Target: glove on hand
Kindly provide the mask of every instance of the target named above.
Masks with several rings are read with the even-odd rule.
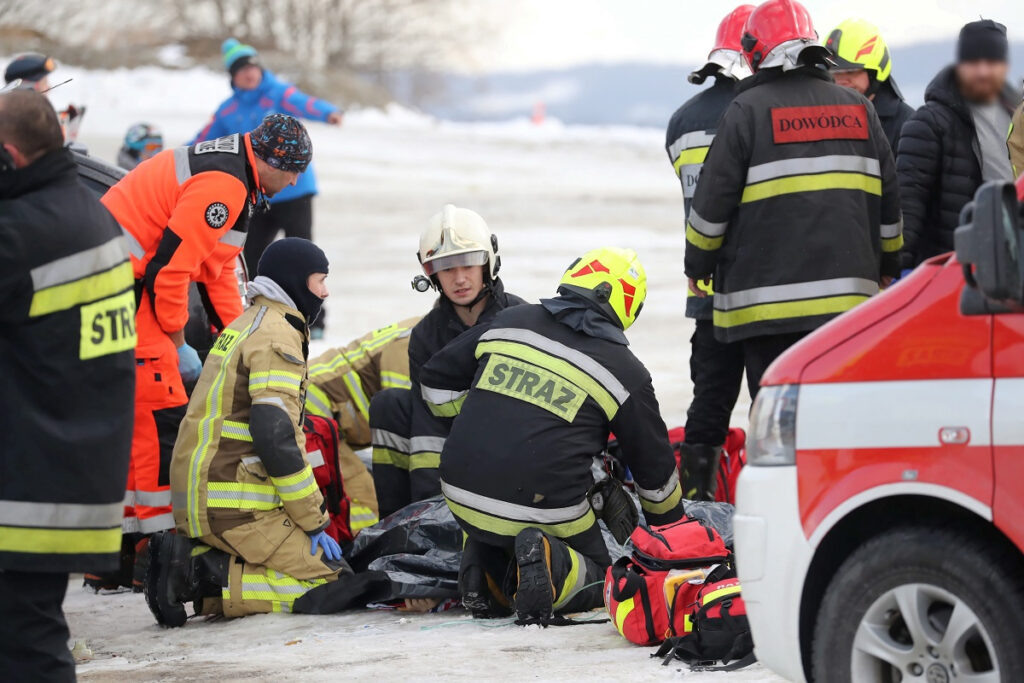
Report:
[[[322,548],[324,552],[324,556],[327,560],[338,561],[342,560],[342,549],[336,540],[324,531],[320,531],[310,536],[311,542],[311,555],[316,555],[318,547]]]
[[[600,519],[604,521],[609,530],[620,545],[626,542],[639,523],[639,514],[632,500],[619,481],[613,478],[609,478],[597,483],[588,494],[593,509],[597,512]]]
[[[184,383],[189,384],[198,380],[202,369],[202,363],[196,350],[185,342],[184,344],[177,348],[178,358],[178,368]]]

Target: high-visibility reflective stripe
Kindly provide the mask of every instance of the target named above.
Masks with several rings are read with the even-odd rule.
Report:
[[[713,313],[714,326],[726,328],[762,321],[823,315],[836,314],[849,310],[867,299],[867,295],[851,295],[849,296],[829,297],[780,303],[759,305],[733,311],[723,311],[715,309]]]
[[[409,455],[409,471],[421,469],[437,469],[440,465],[440,452],[420,452]]]
[[[703,131],[692,131],[682,135],[671,144],[668,151],[671,158],[675,159],[685,150],[693,148],[706,148],[710,146],[714,139],[714,133]]]
[[[688,221],[686,225],[685,235],[686,241],[705,251],[714,251],[720,248],[724,240],[724,236],[711,238],[706,237],[695,230]]]
[[[557,598],[553,604],[553,608],[557,609],[563,606],[583,588],[585,579],[585,572],[581,571],[581,567],[583,563],[579,554],[571,548],[567,548],[570,555],[570,569],[567,576],[562,585]]]
[[[176,179],[179,185],[185,183],[192,175],[189,160],[188,147],[178,147],[174,149],[173,155]]]
[[[91,504],[54,503],[0,500],[0,525],[67,529],[82,528],[105,528],[120,525],[124,510],[123,500],[113,503]]]
[[[680,153],[673,163],[673,167],[678,177],[683,166],[702,164],[705,160],[710,147],[697,147],[684,150]]]
[[[882,239],[891,239],[901,235],[903,227],[903,221],[901,217],[897,223],[887,224],[880,224],[880,234]]]
[[[468,392],[464,390],[460,391],[439,389],[433,388],[425,385],[421,385],[421,393],[422,397],[426,402],[441,406],[442,405],[452,403],[465,396]]]
[[[240,422],[224,420],[221,429],[221,436],[226,438],[249,442],[252,442],[252,437],[248,425],[244,423]]]
[[[271,510],[281,507],[282,503],[275,490],[274,486],[244,482],[208,482],[207,487],[207,506],[215,508],[229,508],[263,510]]]
[[[465,400],[465,396],[461,396],[451,403],[437,404],[427,402],[428,409],[434,416],[453,418],[458,416],[461,412],[462,406]]]
[[[231,246],[241,247],[245,244],[247,237],[247,233],[239,230],[231,229],[224,234],[218,241],[221,243]]]
[[[368,410],[370,401],[365,394],[363,389],[361,380],[356,372],[350,371],[343,376],[343,380],[349,391],[350,397],[364,419],[369,420]]]
[[[372,443],[374,447],[381,446],[403,453],[408,454],[411,450],[410,439],[405,438],[386,430],[380,429],[372,429]]]
[[[150,507],[157,507],[168,506],[172,504],[171,491],[169,489],[162,491],[148,491],[136,490],[134,493],[135,504]]]
[[[427,451],[439,453],[443,450],[446,441],[445,437],[427,436],[418,436],[410,439],[410,452],[413,453]]]
[[[241,596],[242,600],[252,600],[267,601],[272,603],[272,610],[276,612],[291,612],[294,601],[313,588],[327,583],[327,579],[300,580],[273,570],[268,569],[264,572],[256,573],[246,573],[242,574]],[[222,591],[222,597],[226,600],[230,600],[231,594],[230,586]]]
[[[619,405],[614,396],[607,391],[604,386],[587,373],[566,361],[522,343],[500,341],[489,341],[478,344],[475,354],[479,357],[486,353],[497,353],[524,360],[561,375],[583,390],[596,401],[609,420],[613,419],[618,409]]]
[[[702,605],[707,605],[718,599],[728,596],[741,594],[742,590],[740,585],[733,585],[731,586],[726,586],[710,592],[703,596]]]
[[[174,528],[175,524],[174,518],[172,513],[164,513],[153,517],[145,518],[139,518],[139,531],[146,534],[153,533]]]
[[[140,531],[140,526],[138,518],[133,516],[134,517],[125,517],[122,521],[122,534],[139,533]]]
[[[372,450],[372,461],[373,465],[392,466],[404,470],[409,470],[410,464],[410,455],[383,447],[374,446]]]
[[[301,384],[303,375],[280,370],[274,371],[262,371],[250,373],[249,382],[249,394],[271,388],[278,388],[293,389],[297,391],[301,388]]]
[[[300,472],[284,477],[270,477],[282,501],[292,501],[301,499],[315,492],[318,487],[311,467],[307,464]]]
[[[306,400],[306,409],[308,413],[324,417],[332,417],[331,404],[330,400],[326,393],[321,388],[311,383],[307,385]]]
[[[306,453],[306,459],[312,469],[318,467],[325,465],[325,458],[322,451],[319,449],[314,450]]]
[[[412,385],[409,376],[400,373],[389,371],[382,371],[381,376],[382,388],[401,388],[410,389]]]
[[[855,173],[836,172],[810,175],[791,176],[747,186],[742,193],[741,203],[749,203],[787,194],[827,190],[855,190],[881,196],[881,178]]]
[[[73,281],[108,270],[127,261],[127,247],[123,237],[117,236],[98,246],[77,252],[31,269],[30,274],[34,291],[38,291]]]
[[[119,523],[108,529],[56,529],[33,527],[0,526],[0,552],[13,552],[29,554],[56,554],[60,555],[114,553],[119,552],[121,547],[122,527]]]
[[[688,223],[698,232],[703,236],[708,237],[721,237],[725,233],[728,226],[728,221],[716,223],[706,220],[691,208],[688,217]]]
[[[904,246],[904,240],[902,234],[894,238],[882,238],[881,243],[882,252],[890,253],[899,251]]]
[[[142,259],[145,255],[145,250],[135,236],[123,227],[120,228],[127,247],[129,254],[137,259]]]
[[[654,514],[663,514],[673,509],[678,505],[682,498],[682,489],[678,481],[672,490],[665,499],[658,501],[653,501],[641,496],[640,499],[641,507],[647,512]]]
[[[813,299],[830,296],[857,294],[871,296],[879,292],[878,282],[862,278],[834,278],[824,280],[760,287],[728,293],[716,292],[714,303],[716,309],[725,310],[738,309],[759,304],[792,301],[803,299]]]
[[[586,514],[579,519],[568,522],[553,524],[514,521],[501,517],[481,512],[455,502],[450,499],[446,499],[450,509],[454,515],[469,524],[480,529],[499,535],[513,537],[517,535],[526,528],[537,528],[559,538],[566,538],[577,535],[586,531],[596,524],[596,519],[592,510],[588,510]]]
[[[370,508],[361,505],[353,504],[350,508],[349,522],[351,529],[355,532],[374,525],[379,521],[378,515]]]
[[[34,294],[31,301],[29,314],[31,318],[68,309],[77,305],[110,297],[132,288],[134,282],[131,263],[125,258],[122,263],[108,270],[73,281],[38,290]]]
[[[327,373],[333,371],[343,364],[351,364],[372,352],[386,345],[395,339],[409,336],[411,330],[404,328],[395,328],[387,331],[379,336],[363,342],[355,349],[348,351],[338,348],[336,357],[326,363],[318,363],[310,367],[310,375]]]
[[[589,502],[586,498],[576,505],[558,508],[540,508],[516,504],[488,497],[472,492],[442,481],[441,486],[442,493],[451,501],[469,506],[483,512],[519,521],[554,524],[562,523],[576,520],[592,509]]]
[[[677,470],[673,470],[669,478],[663,486],[658,489],[645,489],[635,483],[635,490],[639,496],[653,502],[659,502],[668,498],[673,492],[679,482],[679,475]]]
[[[621,634],[623,631],[625,620],[633,610],[635,606],[634,599],[632,598],[628,598],[617,605],[614,618],[616,628]]]
[[[753,166],[748,169],[746,180],[748,186],[774,179],[791,176],[833,172],[848,172],[876,176],[880,176],[880,165],[877,159],[853,155],[829,155],[825,156],[788,159],[769,162]]]

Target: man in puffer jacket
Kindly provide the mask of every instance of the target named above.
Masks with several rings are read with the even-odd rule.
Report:
[[[957,64],[946,67],[930,83],[925,93],[926,102],[904,126],[899,144],[897,163],[904,227],[905,244],[900,263],[904,269],[915,267],[925,259],[954,249],[953,232],[959,224],[959,213],[984,181],[1014,179],[1005,142],[1012,111],[1021,98],[1006,82],[1008,46],[1005,27],[991,20],[981,20],[966,24],[960,32]]]

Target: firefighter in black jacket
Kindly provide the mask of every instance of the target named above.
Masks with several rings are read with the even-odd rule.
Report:
[[[899,272],[898,254],[902,244],[902,224],[893,158],[876,114],[864,96],[833,83],[827,72],[817,66],[829,53],[819,44],[807,10],[792,0],[767,0],[749,16],[743,41],[744,53],[756,75],[744,83],[723,118],[703,168],[687,223],[685,269],[692,283],[714,276],[714,320],[716,337],[722,342],[742,342],[748,385],[753,396],[768,365],[796,341],[829,320],[874,295]]]
[[[464,603],[478,617],[514,608],[521,623],[549,623],[555,613],[592,609],[602,603],[601,579],[610,559],[587,494],[594,483],[590,465],[606,446],[610,430],[615,432],[632,473],[648,524],[662,524],[678,520],[683,513],[678,473],[648,371],[629,349],[624,332],[640,312],[646,293],[646,275],[634,251],[602,247],[576,260],[561,278],[558,297],[501,311],[487,328],[468,331],[435,355],[421,370],[422,397],[437,415],[458,414],[441,456],[441,488],[450,508],[467,535],[459,581]],[[502,586],[511,559],[516,565],[509,584]]]
[[[712,298],[698,296],[691,290],[686,303],[686,316],[695,319],[695,329],[690,341],[690,373],[693,384],[693,399],[688,409],[683,454],[684,493],[689,499],[714,500],[720,454],[728,432],[731,414],[739,394],[744,369],[741,343],[721,343],[714,338]],[[689,81],[700,86],[710,75],[715,77],[714,85],[698,93],[679,108],[669,122],[666,138],[666,151],[682,186],[685,216],[689,211],[700,171],[721,117],[734,96],[736,81],[751,75],[741,52],[740,41],[746,21],[754,5],[741,5],[728,14],[719,25],[715,44],[704,67],[690,74]],[[705,285],[703,291],[711,295],[712,287]]]
[[[76,668],[67,646],[69,633],[61,608],[70,572],[118,568],[125,485],[130,455],[134,395],[135,297],[127,244],[116,221],[79,180],[72,153],[65,149],[56,112],[43,96],[27,89],[0,94],[0,378],[0,432],[5,440],[0,452],[0,673],[5,680],[74,681]]]
[[[371,401],[369,418],[373,447],[373,475],[381,519],[409,504],[440,494],[437,470],[441,451],[451,423],[451,416],[432,416],[420,398],[419,372],[422,366],[440,349],[474,325],[488,323],[501,309],[523,303],[522,298],[506,293],[497,273],[501,265],[496,238],[477,212],[447,204],[430,222],[421,236],[418,257],[424,273],[413,280],[413,288],[423,292],[434,288],[441,293],[434,307],[412,330],[408,347],[411,389],[393,388],[378,392]]]

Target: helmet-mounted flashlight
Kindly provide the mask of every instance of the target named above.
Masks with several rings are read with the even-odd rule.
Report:
[[[426,292],[433,287],[430,279],[423,275],[417,275],[411,280],[411,285],[414,290],[421,293]]]

